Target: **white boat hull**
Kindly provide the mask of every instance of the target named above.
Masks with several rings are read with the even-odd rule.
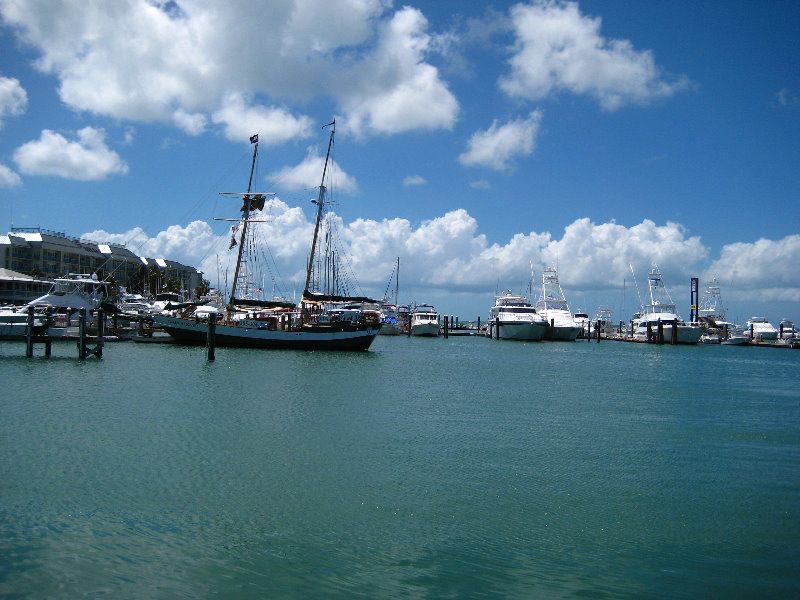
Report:
[[[423,323],[421,324],[415,324],[411,326],[411,335],[414,336],[435,337],[439,335],[440,327],[438,323]]]
[[[490,337],[509,340],[537,341],[541,340],[546,331],[547,327],[543,322],[511,322],[507,321],[499,323],[499,328],[497,322],[490,322],[489,327]]]
[[[703,328],[687,325],[678,325],[677,339],[676,344],[698,344],[703,334]],[[668,344],[673,344],[673,324],[670,322],[661,322],[663,331],[663,343]],[[640,341],[648,341],[646,325],[639,325],[634,335],[634,339]],[[650,341],[656,341],[658,334],[658,323],[651,323],[651,336]]]
[[[555,341],[575,341],[582,330],[581,326],[560,325],[556,324],[552,326],[548,324],[545,339],[549,339]]]

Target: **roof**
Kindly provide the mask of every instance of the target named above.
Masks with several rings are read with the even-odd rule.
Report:
[[[36,279],[28,275],[11,270],[10,269],[0,268],[0,279],[7,280],[13,279],[13,280],[36,281]]]

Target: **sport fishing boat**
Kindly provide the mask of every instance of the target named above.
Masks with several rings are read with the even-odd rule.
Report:
[[[34,326],[51,337],[65,337],[77,333],[78,321],[81,310],[86,310],[86,325],[91,328],[95,326],[93,312],[107,297],[107,282],[99,280],[96,275],[80,274],[72,274],[68,277],[53,279],[53,285],[48,293],[22,306],[3,309],[0,313],[0,339],[16,339],[24,336],[30,307],[34,309]]]
[[[262,211],[267,194],[250,192],[258,149],[258,134],[250,138],[254,150],[247,192],[234,194],[243,200],[239,225],[233,227],[231,248],[238,244],[238,253],[231,294],[224,313],[215,323],[215,345],[221,347],[246,347],[272,349],[336,350],[364,351],[369,348],[381,326],[378,313],[371,310],[362,310],[356,307],[377,302],[366,297],[342,294],[337,288],[318,289],[323,264],[332,272],[339,271],[334,266],[335,257],[326,248],[318,250],[318,240],[323,247],[320,231],[325,216],[328,168],[334,141],[335,121],[325,126],[331,128],[326,157],[316,205],[316,216],[301,305],[279,300],[248,299],[248,262],[244,249],[253,247],[251,232],[259,220],[254,218],[255,211]],[[209,317],[153,315],[154,325],[162,328],[180,343],[205,344],[208,336]],[[326,226],[331,227],[331,219],[325,219]],[[237,243],[235,238],[237,231],[241,232]],[[325,255],[317,264],[318,254]]]
[[[418,305],[413,310],[410,321],[411,335],[413,336],[434,337],[438,336],[440,331],[439,316],[433,306],[429,305]]]
[[[542,295],[536,305],[536,312],[545,318],[547,325],[547,331],[544,339],[567,341],[575,341],[583,328],[574,319],[559,282],[556,268],[550,267],[543,271]]]
[[[658,335],[659,327],[663,334],[663,342],[667,344],[673,343],[673,326],[677,324],[676,343],[681,344],[697,344],[703,334],[703,329],[693,324],[687,324],[677,315],[675,305],[665,285],[658,267],[654,265],[648,277],[650,304],[642,306],[640,314],[633,320],[634,334],[634,339],[642,341],[651,341]]]
[[[547,330],[547,323],[544,317],[539,315],[526,297],[515,295],[509,290],[502,295],[496,297],[494,306],[490,309],[488,324],[488,336],[493,338],[519,340],[540,341]]]

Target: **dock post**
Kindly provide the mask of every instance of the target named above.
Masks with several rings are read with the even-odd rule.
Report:
[[[497,340],[501,339],[500,338],[500,320],[498,315],[495,320],[495,335]]]
[[[674,319],[672,325],[672,335],[671,344],[673,345],[677,345],[678,343],[678,323],[677,319]]]
[[[477,334],[480,335],[481,323],[480,316],[478,316],[477,319]]]
[[[444,315],[443,320],[443,335],[446,340],[448,337],[448,325],[449,317],[448,315]]]
[[[599,343],[601,339],[600,321],[598,320],[595,327],[597,342]]]
[[[657,344],[659,345],[663,345],[664,341],[664,331],[663,322],[659,319],[657,326]]]
[[[215,360],[215,330],[217,317],[216,313],[211,313],[208,315],[207,332],[207,359],[211,361]]]
[[[591,342],[592,335],[591,322],[589,321],[587,322],[586,333],[586,337],[588,342]]]
[[[96,345],[94,353],[97,358],[102,358],[102,353],[103,353],[106,322],[106,314],[104,310],[98,309],[96,313],[97,319],[97,334]]]
[[[78,349],[79,359],[86,359],[86,308],[80,309],[79,316],[79,330]]]
[[[33,306],[29,306],[28,311],[26,325],[26,357],[31,358],[33,355],[33,322],[34,324]]]

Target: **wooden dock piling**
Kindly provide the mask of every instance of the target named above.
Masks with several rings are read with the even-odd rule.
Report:
[[[215,360],[215,333],[217,314],[211,312],[208,316],[207,337],[207,359],[211,361]]]

